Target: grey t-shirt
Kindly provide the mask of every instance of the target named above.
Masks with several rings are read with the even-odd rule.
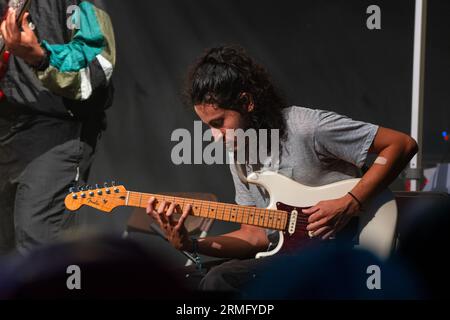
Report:
[[[293,106],[283,110],[287,125],[287,139],[280,145],[281,154],[278,172],[296,181],[309,186],[321,186],[345,179],[361,176],[361,168],[364,164],[370,147],[374,139],[379,127],[372,124],[353,120],[347,117],[332,112]],[[235,203],[242,205],[264,207],[268,206],[268,196],[264,190],[254,185],[246,185],[239,180],[233,164],[230,167],[236,190]],[[257,169],[247,166],[247,173]],[[270,166],[262,169],[272,170]]]

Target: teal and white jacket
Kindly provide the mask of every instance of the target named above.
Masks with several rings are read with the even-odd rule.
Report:
[[[13,57],[9,60],[8,70],[4,78],[0,82],[0,87],[5,94],[7,102],[12,105],[19,105],[33,112],[43,113],[56,116],[79,115],[86,115],[102,111],[111,105],[113,91],[111,81],[116,61],[115,39],[111,20],[98,1],[64,0],[32,0],[30,10],[31,22],[35,28],[35,32],[44,47],[49,54],[49,64],[39,71],[32,68],[19,58]]]

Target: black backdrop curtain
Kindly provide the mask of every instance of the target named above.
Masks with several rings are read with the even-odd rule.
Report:
[[[413,50],[414,1],[317,0],[224,0],[220,1],[200,0],[105,0],[104,4],[112,18],[117,38],[118,62],[114,77],[116,94],[114,106],[108,111],[109,126],[103,137],[91,175],[91,183],[115,180],[132,190],[152,192],[190,191],[215,193],[223,201],[231,202],[234,198],[234,190],[227,166],[186,165],[176,166],[170,161],[171,150],[175,144],[169,140],[174,129],[183,128],[193,131],[194,111],[183,106],[180,97],[181,86],[188,67],[205,48],[221,44],[241,44],[257,60],[266,66],[276,83],[284,92],[290,104],[331,110],[408,133],[410,129],[410,116]],[[425,119],[425,157],[430,164],[442,155],[444,145],[439,133],[450,127],[449,113],[450,29],[450,1],[429,0],[429,11]],[[82,210],[83,221],[92,226],[121,231],[131,210],[122,208],[112,218],[90,210]],[[366,26],[366,8],[375,3],[381,8],[381,30],[368,30]]]

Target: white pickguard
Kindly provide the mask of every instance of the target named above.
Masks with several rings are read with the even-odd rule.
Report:
[[[324,200],[336,199],[344,196],[353,189],[360,179],[351,179],[342,181],[319,187],[311,187],[305,186],[286,177],[277,173],[270,171],[254,172],[247,177],[247,182],[258,185],[266,189],[270,196],[270,203],[267,209],[277,209],[276,204],[278,202],[297,207],[311,207]],[[397,208],[395,200],[392,194],[389,190],[385,190],[369,203],[365,205],[365,210],[360,214],[358,235],[359,239],[359,247],[366,249],[383,259],[387,258],[390,254],[395,244],[395,235],[397,219]],[[280,239],[277,247],[270,251],[257,254],[256,258],[260,258],[273,255],[281,250],[284,242],[284,234],[280,231]]]

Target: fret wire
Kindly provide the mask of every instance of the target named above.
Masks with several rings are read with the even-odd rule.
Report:
[[[258,208],[255,208],[255,215],[259,216],[258,217],[258,222],[260,227],[264,227],[264,216],[261,220],[261,216]]]
[[[250,214],[246,213],[245,208],[244,211],[243,211],[246,218],[246,222],[248,225],[249,221],[249,215]]]
[[[278,219],[277,221],[279,229],[282,229],[283,227],[282,223],[283,215],[279,214],[278,215]]]
[[[279,229],[278,222],[279,224],[278,215],[279,217],[278,213],[276,213],[274,214],[275,218],[275,223],[274,221],[275,225],[275,228],[278,229]]]
[[[221,214],[222,219],[224,215],[224,211],[226,207],[224,206],[221,213]],[[220,219],[220,218],[219,217],[219,219]]]
[[[262,212],[259,210],[257,210],[261,212],[259,214],[261,218],[262,215],[262,223],[263,227],[267,227],[267,225],[266,216],[263,214],[261,215]]]
[[[228,214],[228,221],[231,221],[231,217],[235,211],[236,208],[233,206],[231,206]]]
[[[204,206],[205,204],[202,202],[200,206],[200,217],[205,217],[203,216]]]
[[[268,219],[268,227],[272,228],[271,229],[273,228],[272,223],[273,216],[272,218],[270,211],[269,213],[267,209],[265,209],[265,214],[267,215]]]
[[[261,219],[262,217],[262,225],[265,229],[267,226],[267,217],[263,214],[261,213],[263,213],[262,209],[257,210],[260,212],[258,213],[260,217]]]
[[[222,209],[220,205],[217,204],[216,207],[214,217],[214,219],[221,220],[220,217],[220,213]]]
[[[275,227],[276,221],[275,213],[272,212],[268,214],[271,215],[271,219],[270,219],[272,227],[272,229],[273,229],[277,228]]]
[[[210,209],[211,204],[209,203],[208,202],[207,216],[208,217],[209,217]]]
[[[264,218],[263,218],[266,229],[267,228],[269,227],[269,222],[270,220],[268,215],[266,211],[266,209],[262,209],[263,214]]]
[[[250,218],[252,219],[252,225],[256,225],[255,221],[255,217],[253,214],[252,216],[251,209],[249,209]]]
[[[258,226],[263,227],[264,227],[263,222],[261,219],[259,212],[260,211],[256,208],[255,207],[253,211],[254,211],[255,218],[256,216],[258,220],[257,219]]]
[[[259,217],[257,216],[255,210],[257,208],[253,208],[249,211],[251,211],[253,216],[253,221],[255,224],[255,225],[259,226],[259,221]],[[256,221],[255,222],[255,218],[258,218]]]
[[[277,221],[278,213],[276,212],[272,214],[274,215],[274,227],[275,229],[279,229],[278,224],[278,219]]]
[[[220,211],[221,208],[218,204],[215,212],[215,217],[213,218],[217,220],[218,219],[218,215]]]
[[[252,212],[253,217],[255,224],[255,225],[260,226],[259,222],[259,218],[257,214],[256,213],[256,208],[252,208],[250,211]],[[256,217],[256,221],[255,219]]]

